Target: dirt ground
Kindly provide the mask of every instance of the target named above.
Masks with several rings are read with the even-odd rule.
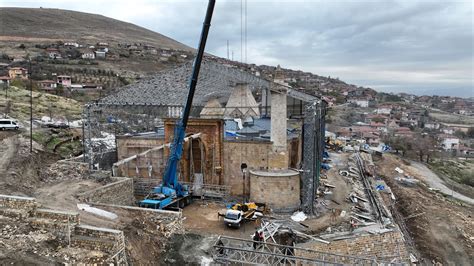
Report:
[[[321,183],[326,183],[336,187],[330,190],[333,194],[326,199],[329,199],[327,207],[321,206],[317,210],[317,212],[314,217],[310,217],[302,223],[308,227],[308,232],[312,234],[316,234],[325,230],[329,227],[337,226],[348,221],[348,215],[341,217],[340,214],[343,210],[349,213],[351,205],[346,199],[352,191],[352,186],[350,182],[346,182],[346,177],[339,175],[339,170],[346,170],[348,158],[350,154],[346,153],[330,153],[330,161],[331,169],[325,172],[325,178],[321,178]],[[334,209],[337,215],[335,219],[331,217],[332,211]]]
[[[415,187],[407,187],[400,184],[393,178],[398,175],[394,170],[397,165],[410,173],[414,173],[416,178],[423,180],[422,173],[418,172],[409,165],[405,164],[401,159],[393,155],[384,155],[383,159],[376,163],[378,174],[383,175],[384,180],[390,187],[396,198],[395,207],[402,216],[410,234],[414,241],[417,249],[425,259],[425,263],[436,261],[444,264],[457,265],[474,265],[474,218],[474,208],[466,203],[455,200],[436,192],[431,191],[423,183]]]
[[[250,239],[258,225],[254,222],[247,222],[242,225],[241,228],[230,228],[224,224],[223,217],[218,217],[218,212],[225,214],[225,203],[220,203],[212,201],[207,201],[197,200],[183,209],[183,217],[185,217],[184,224],[186,232],[198,234],[206,236],[218,235],[222,235],[241,238]]]
[[[61,174],[55,174],[61,167],[51,167],[60,157],[55,154],[46,152],[41,145],[33,142],[33,154],[29,150],[29,139],[25,138],[16,132],[0,132],[2,138],[0,148],[0,194],[26,196],[35,197],[39,203],[46,208],[79,212],[81,224],[118,229],[123,230],[126,237],[126,244],[129,260],[139,264],[145,261],[156,261],[160,255],[167,241],[157,229],[156,224],[150,223],[130,212],[114,209],[114,213],[118,215],[118,219],[112,220],[77,209],[79,201],[75,196],[80,193],[101,186],[105,184],[91,179],[83,179],[80,172],[76,172],[72,168]],[[10,233],[19,240],[0,237],[0,246],[7,247],[0,251],[0,264],[11,263],[22,265],[53,265],[59,262],[66,262],[60,258],[49,258],[41,257],[37,254],[54,254],[58,248],[54,246],[55,240],[39,241],[30,244],[31,235],[37,234],[25,225],[25,230]],[[14,222],[0,220],[0,228],[7,226],[12,227],[19,225]],[[41,239],[46,238],[46,234],[39,234]],[[20,246],[24,246],[26,248],[16,249]],[[70,250],[73,254],[77,249]]]
[[[306,227],[306,232],[313,233],[318,233],[325,230],[329,227],[341,224],[347,220],[348,216],[342,218],[338,215],[335,220],[331,220],[331,210],[335,209],[338,214],[344,210],[348,213],[352,205],[345,200],[352,191],[351,183],[346,182],[344,177],[338,174],[339,170],[347,168],[347,161],[349,154],[341,153],[330,153],[332,168],[326,172],[326,178],[321,179],[322,182],[335,186],[336,188],[330,190],[334,193],[328,198],[330,199],[327,207],[322,207],[317,209],[317,213],[301,223]],[[216,213],[225,213],[225,202],[205,201],[197,200],[182,210],[185,218],[184,224],[187,232],[206,236],[221,235],[249,239],[259,224],[254,222],[247,222],[239,229],[227,227],[223,221],[223,217],[219,217]],[[284,217],[289,218],[290,214]]]

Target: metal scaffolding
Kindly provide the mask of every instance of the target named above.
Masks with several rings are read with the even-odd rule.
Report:
[[[268,265],[356,265],[379,265],[382,263],[389,265],[393,262],[383,262],[373,258],[366,258],[344,255],[340,255],[292,246],[287,246],[269,243],[258,242],[243,239],[224,236],[219,236],[213,247],[213,258],[215,262],[225,264],[234,263]]]
[[[325,101],[319,100],[307,105],[306,104],[303,128],[303,168],[301,191],[301,196],[302,208],[305,213],[314,214],[314,202],[320,179],[320,175],[321,163],[323,159],[323,154],[325,146],[325,118],[327,111],[327,105]]]

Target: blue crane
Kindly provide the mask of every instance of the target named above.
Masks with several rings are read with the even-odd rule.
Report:
[[[187,98],[182,116],[176,123],[174,131],[174,138],[170,148],[170,153],[164,173],[161,186],[155,187],[152,192],[148,197],[141,201],[139,205],[143,207],[157,208],[162,209],[170,205],[173,201],[175,199],[189,196],[188,188],[179,183],[178,178],[178,164],[182,156],[184,137],[191,109],[200,69],[207,39],[213,12],[215,4],[215,0],[209,0],[205,18],[201,34],[197,55],[194,61],[192,76],[189,82],[189,88]]]

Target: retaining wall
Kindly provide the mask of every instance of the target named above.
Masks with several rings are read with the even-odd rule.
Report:
[[[134,200],[134,196],[133,179],[129,178],[119,177],[115,177],[114,179],[119,180],[106,185],[77,195],[78,199],[82,201],[93,203],[100,203],[120,205],[129,205],[133,204]]]
[[[332,241],[328,244],[317,242],[310,242],[298,245],[300,247],[316,250],[329,253],[368,258],[375,258],[381,261],[390,261],[393,259],[398,259],[395,261],[409,263],[409,255],[406,249],[403,238],[400,232],[396,231],[389,232],[371,235],[357,236],[357,237],[340,240]],[[298,250],[295,255],[304,257],[311,256],[311,253],[303,254],[306,252]]]

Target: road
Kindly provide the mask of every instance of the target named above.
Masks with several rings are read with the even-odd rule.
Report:
[[[455,191],[448,187],[440,177],[429,169],[427,166],[422,163],[414,161],[411,161],[411,167],[418,172],[418,176],[424,177],[423,181],[427,183],[431,187],[438,189],[444,194],[451,195],[455,198],[470,204],[474,205],[474,199],[461,194]]]

